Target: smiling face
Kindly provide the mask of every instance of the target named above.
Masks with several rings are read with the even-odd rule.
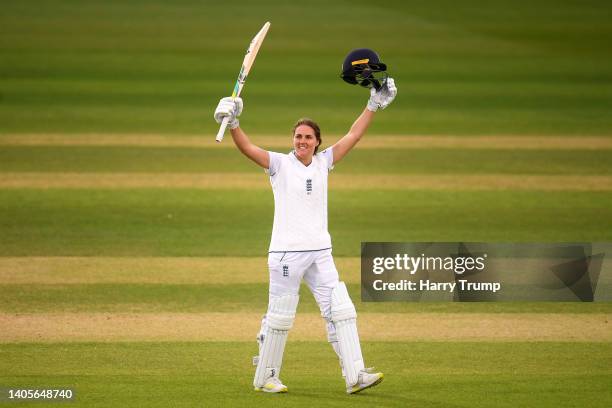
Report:
[[[307,125],[299,125],[294,132],[293,141],[296,157],[307,166],[312,161],[312,157],[315,153],[315,149],[319,143],[316,136],[315,130],[311,127]]]

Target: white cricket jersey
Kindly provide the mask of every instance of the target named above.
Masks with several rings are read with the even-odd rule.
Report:
[[[273,229],[269,252],[307,251],[331,248],[331,238],[328,231],[327,208],[327,180],[329,171],[333,168],[333,156],[332,147],[315,154],[310,165],[306,166],[298,160],[293,151],[288,154],[269,152],[270,160],[270,166],[268,171],[274,195],[275,207]]]

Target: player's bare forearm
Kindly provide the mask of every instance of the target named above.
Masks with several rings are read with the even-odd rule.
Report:
[[[333,150],[334,164],[338,162],[356,145],[366,132],[373,119],[375,113],[366,108],[355,121],[346,135],[335,144],[333,146]]]
[[[269,167],[269,153],[261,148],[253,144],[249,139],[245,132],[239,127],[231,130],[231,134],[235,144],[242,153],[247,157],[263,168],[268,169]]]
[[[373,119],[375,112],[370,111],[366,108],[356,120],[351,127],[348,134],[352,137],[356,139],[355,143],[360,140],[367,130]]]

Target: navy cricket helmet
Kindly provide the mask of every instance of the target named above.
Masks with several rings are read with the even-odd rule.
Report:
[[[387,66],[381,62],[377,53],[371,49],[363,48],[353,50],[348,54],[343,63],[341,76],[343,80],[350,84],[358,84],[364,87],[369,88],[373,87],[378,90],[381,86],[381,82],[384,82],[387,76],[386,72]]]

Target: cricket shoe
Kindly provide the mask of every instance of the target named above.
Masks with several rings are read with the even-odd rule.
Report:
[[[266,383],[261,387],[255,387],[254,390],[257,391],[261,391],[269,393],[287,393],[287,387],[281,382],[279,378],[275,377],[271,377],[266,380]]]
[[[362,391],[366,389],[377,385],[382,381],[384,377],[383,373],[379,372],[374,373],[372,368],[368,368],[360,371],[358,376],[358,380],[356,384],[347,386],[347,394],[354,394]]]

